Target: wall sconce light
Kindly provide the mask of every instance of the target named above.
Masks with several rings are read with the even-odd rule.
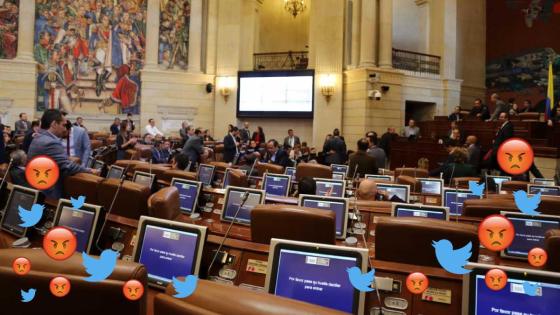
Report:
[[[233,77],[218,77],[217,84],[219,90],[221,95],[223,96],[225,102],[227,103],[229,97],[231,93],[235,86],[235,78]]]
[[[331,74],[325,74],[320,77],[320,89],[322,94],[325,98],[327,102],[329,102],[331,97],[334,95],[335,86],[336,82],[336,78],[335,75]]]

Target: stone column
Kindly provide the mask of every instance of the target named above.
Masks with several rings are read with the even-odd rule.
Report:
[[[188,72],[197,73],[201,73],[201,59],[202,37],[202,22],[203,18],[202,14],[202,0],[191,0],[190,24],[189,29],[189,40],[188,63]]]
[[[33,0],[20,1],[19,13],[18,36],[17,59],[25,61],[33,61],[34,35],[34,27],[35,23],[34,19],[35,15],[35,1]]]
[[[147,18],[146,41],[145,69],[153,69],[157,68],[158,64],[159,35],[160,9],[160,0],[148,0]]]
[[[359,64],[360,60],[360,39],[361,17],[360,19],[361,5],[360,0],[352,0],[352,14],[351,37],[351,58],[350,63],[352,68],[356,68]]]
[[[376,67],[377,51],[377,0],[363,0],[361,4],[360,35],[361,33],[360,48],[360,67]]]
[[[380,45],[379,54],[379,66],[382,68],[392,68],[392,30],[393,8],[392,0],[380,0],[380,15],[379,13],[380,21],[380,30],[379,47]]]

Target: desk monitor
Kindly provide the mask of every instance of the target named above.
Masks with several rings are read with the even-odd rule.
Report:
[[[91,169],[91,167],[92,169],[94,164],[95,158],[93,156],[89,156],[86,164],[86,167]]]
[[[250,225],[251,216],[251,212],[254,207],[259,204],[263,204],[265,197],[265,192],[266,191],[239,187],[229,186],[226,190],[221,216],[222,221],[230,222],[234,219],[235,215],[238,210],[242,200],[243,196],[246,192],[249,194],[247,200],[243,206],[239,211],[238,215],[235,221],[237,223],[245,225]]]
[[[334,172],[344,173],[346,175],[348,174],[348,170],[349,166],[347,165],[335,164],[331,164],[331,170]],[[350,176],[349,174],[348,176]]]
[[[342,198],[344,196],[346,188],[346,182],[343,180],[339,180],[319,178],[315,178],[316,184],[316,195],[323,196],[329,196]]]
[[[64,199],[60,199],[57,208],[54,220],[53,226],[62,226],[71,230],[76,237],[77,243],[76,252],[80,253],[83,252],[89,253],[91,248],[92,242],[96,239],[97,225],[102,210],[101,206],[84,203],[80,209],[73,208],[70,200]]]
[[[14,185],[10,193],[2,219],[0,226],[1,229],[20,238],[25,236],[28,228],[18,226],[24,222],[20,219],[18,205],[27,210],[30,210],[33,204],[37,203],[39,198],[39,191],[16,185]]]
[[[285,170],[284,174],[286,175],[290,175],[291,176],[291,180],[292,182],[296,181],[296,168],[294,167],[286,167]]]
[[[465,200],[470,199],[480,199],[483,197],[472,194],[471,190],[463,189],[459,189],[445,188],[443,192],[442,205],[445,207],[449,208],[449,215],[458,216],[462,215],[462,211]]]
[[[95,160],[93,164],[93,167],[91,168],[102,171],[105,164],[103,164],[105,163],[99,160]]]
[[[531,183],[540,185],[555,186],[555,180],[552,178],[546,179],[548,178],[533,178],[531,182]]]
[[[339,180],[344,180],[346,175],[345,173],[341,172],[337,172],[333,171],[332,174],[332,179]]]
[[[540,192],[542,194],[540,195],[553,196],[560,196],[560,186],[539,185],[535,184],[529,184],[527,190],[528,194],[536,194]]]
[[[177,187],[179,194],[179,206],[181,211],[188,214],[192,214],[196,210],[198,198],[202,187],[202,185],[200,182],[178,178],[173,178],[171,182],[171,186]]]
[[[414,204],[392,203],[391,216],[396,217],[413,217],[430,218],[442,220],[447,221],[449,220],[449,208],[445,207],[435,206],[431,206]]]
[[[497,266],[473,263],[469,263],[465,268],[474,270],[463,276],[463,282],[462,315],[526,314],[557,315],[560,308],[560,274],[558,273],[529,269],[499,266],[507,275],[507,285],[499,291],[492,291],[485,283],[485,274]]]
[[[343,198],[331,197],[327,197],[311,195],[300,195],[298,205],[304,207],[319,209],[329,210],[334,211],[336,215],[335,219],[336,237],[340,239],[346,238],[347,223],[348,213],[348,199]]]
[[[135,171],[132,181],[138,184],[151,188],[155,178],[155,174],[152,174],[144,172],[139,171]]]
[[[230,175],[233,170],[241,172],[246,175],[247,175],[247,170],[243,169],[240,169],[226,168],[223,179],[222,184],[222,188],[224,189],[228,187],[230,182]]]
[[[394,182],[394,177],[389,175],[380,175],[370,174],[366,174],[365,177],[365,179],[380,180],[384,180],[392,182]]]
[[[133,255],[134,261],[144,265],[148,273],[148,284],[152,286],[164,289],[172,281],[173,277],[184,277],[188,275],[198,275],[203,251],[203,247],[207,236],[207,228],[202,226],[144,216],[140,216],[137,235],[137,240]]]
[[[117,179],[121,179],[124,174],[124,168],[116,165],[111,165],[107,173],[106,177],[107,179],[112,178]]]
[[[560,216],[541,215],[533,216],[517,212],[501,212],[501,214],[510,220],[514,227],[515,235],[513,240],[510,246],[501,252],[501,257],[516,258],[526,260],[530,250],[536,247],[544,248],[545,234],[548,230],[560,228]]]
[[[349,279],[347,269],[357,266],[364,274],[367,269],[368,253],[367,249],[276,239],[274,237],[271,241],[265,284],[265,288],[269,293],[353,314],[364,314],[365,294],[354,289]]]
[[[443,179],[425,178],[418,178],[419,183],[420,181],[421,187],[421,194],[441,195],[444,184]]]
[[[267,195],[274,196],[284,196],[282,197],[288,196],[291,185],[290,186],[291,177],[288,175],[279,174],[265,173],[263,176],[263,184],[262,186],[265,191]]]
[[[211,186],[212,184],[213,179],[215,170],[215,166],[206,164],[200,164],[197,171],[197,180],[201,182],[204,186]]]
[[[394,184],[377,183],[377,190],[380,191],[387,192],[387,193],[389,200],[395,196],[396,196],[400,199],[404,201],[402,202],[408,203],[410,198],[410,189],[409,185],[395,184]]]
[[[497,176],[487,175],[486,178],[486,188],[489,189],[490,179],[493,180],[496,186],[495,187],[495,191],[498,192],[501,190],[501,184],[506,181],[510,181],[513,179],[509,176]]]

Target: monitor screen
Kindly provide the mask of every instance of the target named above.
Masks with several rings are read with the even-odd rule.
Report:
[[[548,230],[560,228],[560,216],[550,216],[546,215],[532,216],[519,213],[502,212],[503,215],[510,220],[514,227],[515,234],[514,239],[510,246],[502,252],[502,256],[511,257],[527,258],[528,252],[535,247],[544,247],[545,234]]]
[[[202,164],[200,164],[198,169],[197,178],[204,186],[211,186],[212,184],[213,179],[214,175],[214,166],[210,165]]]
[[[196,275],[198,274],[203,245],[206,237],[206,227],[142,216],[140,220],[138,230],[138,242],[135,247],[134,257],[136,262],[143,264],[147,268],[149,284],[164,288],[175,277],[184,277],[188,275]]]
[[[19,186],[14,186],[8,200],[2,220],[1,228],[6,231],[19,237],[24,237],[27,230],[26,228],[18,226],[24,222],[20,219],[18,207],[20,206],[26,210],[30,210],[32,206],[37,200],[39,192],[35,190],[30,189]]]
[[[171,185],[177,188],[179,193],[179,206],[181,210],[186,213],[191,214],[195,210],[197,205],[198,197],[201,187],[201,183],[199,182],[186,180],[177,178],[173,178]]]
[[[346,176],[345,173],[341,172],[334,172],[333,170],[332,175],[332,179],[339,180],[344,180],[345,176]]]
[[[296,180],[296,168],[294,167],[286,167],[285,170],[285,175],[287,175],[291,176],[291,178],[292,182]]]
[[[221,220],[230,222],[234,219],[236,212],[239,211],[235,222],[242,224],[249,225],[251,218],[251,210],[257,205],[263,203],[265,194],[264,190],[259,190],[234,187],[231,186],[227,188],[221,216]],[[244,195],[248,191],[248,196],[245,204],[239,209]]]
[[[77,240],[77,244],[76,251],[89,253],[92,241],[94,237],[97,222],[101,209],[100,207],[87,204],[85,204],[79,209],[72,208],[71,202],[65,199],[61,199],[58,206],[56,215],[55,217],[54,226],[62,226],[67,228],[73,232]]]
[[[555,196],[560,196],[560,186],[537,185],[532,185],[532,184],[528,186],[528,193],[531,194],[536,194],[540,192],[542,194],[540,195]]]
[[[408,203],[409,201],[409,186],[405,185],[389,184],[384,184],[378,183],[377,186],[378,191],[382,191],[387,193],[389,200],[390,200],[395,196],[402,200],[404,202]]]
[[[382,175],[366,174],[365,177],[365,179],[379,180],[394,181],[393,177],[389,175]]]
[[[342,173],[344,174],[348,174],[348,165],[332,164],[331,165],[331,170],[334,172]]]
[[[362,297],[359,291],[354,289],[349,279],[347,269],[358,266],[364,273],[366,267],[363,249],[351,249],[337,246],[289,241],[274,239],[271,242],[271,252],[269,256],[266,286],[269,293],[288,298],[310,303],[352,314],[357,314],[363,312]]]
[[[224,189],[228,187],[230,183],[230,179],[231,179],[230,175],[233,170],[234,169],[228,168],[227,168],[224,174],[222,186]],[[235,169],[235,171],[241,172],[246,175],[247,175],[247,170],[241,169]]]
[[[511,181],[511,177],[507,176],[487,176],[486,179],[487,184],[486,187],[490,187],[488,186],[489,184],[487,183],[491,183],[491,180],[493,180],[496,186],[495,189],[497,191],[501,189],[501,184],[506,181]]]
[[[428,194],[441,195],[442,193],[443,184],[443,180],[439,179],[431,179],[421,178],[417,180],[419,180],[421,184],[421,193],[424,194]]]
[[[88,157],[88,162],[87,160],[86,167],[89,168],[93,168],[94,162],[95,160],[93,156],[89,156],[91,157]]]
[[[532,183],[539,185],[555,186],[555,181],[554,179],[538,178],[533,178]]]
[[[462,212],[464,201],[468,199],[481,199],[481,196],[478,196],[471,193],[470,190],[452,189],[445,189],[443,199],[443,206],[449,208],[449,215],[456,215],[461,216]]]
[[[112,165],[107,173],[106,178],[108,178],[121,179],[123,175],[124,172],[124,168],[118,166]]]
[[[287,196],[289,192],[290,186],[290,181],[291,179],[289,175],[272,174],[268,173],[264,175],[263,183],[263,187],[267,195],[274,196]]]
[[[348,212],[348,200],[343,198],[327,197],[323,197],[307,195],[300,195],[299,206],[318,209],[330,210],[335,212],[336,216],[335,221],[335,225],[337,238],[346,238],[346,232]]]
[[[392,205],[392,216],[397,217],[411,217],[430,218],[442,220],[448,220],[449,209],[444,207],[430,206],[415,205],[394,203]]]
[[[96,160],[95,161],[93,165],[93,169],[100,170],[102,170],[104,166],[104,163],[102,161]]]
[[[316,195],[323,196],[344,197],[345,189],[345,180],[329,180],[318,178],[316,178]]]
[[[141,185],[145,186],[150,187],[152,186],[153,180],[155,175],[142,172],[135,172],[134,176],[133,181],[134,182]]]

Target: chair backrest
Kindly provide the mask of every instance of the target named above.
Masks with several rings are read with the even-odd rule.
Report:
[[[539,121],[540,119],[540,113],[536,112],[525,112],[523,113],[519,113],[518,116],[520,120],[525,121]]]
[[[94,150],[102,146],[103,146],[103,142],[99,140],[90,140],[91,150]]]
[[[157,164],[144,163],[140,164],[137,164],[134,169],[134,171],[139,171],[148,173],[155,174],[156,178],[158,179],[162,178],[162,176],[167,170],[171,169],[171,165],[167,164]]]
[[[251,213],[251,238],[253,242],[269,244],[271,238],[276,238],[328,244],[334,244],[336,236],[335,225],[336,216],[334,212],[316,209],[287,205],[275,205],[268,204],[255,206]]]
[[[117,215],[137,220],[143,215],[148,215],[147,202],[150,195],[150,188],[146,186],[138,184],[128,181],[124,181],[117,197],[114,203],[111,213]],[[103,206],[108,212],[110,208],[121,180],[115,179],[107,179],[100,184],[98,192],[99,204]]]
[[[268,173],[281,174],[283,174],[284,168],[280,165],[278,165],[270,163],[257,163],[255,167],[257,171],[259,176],[261,176],[268,171]]]
[[[404,175],[413,177],[418,178],[425,178],[429,177],[429,174],[428,170],[420,168],[396,168],[395,171],[395,177],[400,177],[398,176]]]
[[[222,162],[212,161],[207,164],[215,166],[215,170],[218,171],[225,172],[225,171],[229,166],[229,164],[224,162]]]
[[[189,172],[181,170],[175,169],[168,169],[163,172],[163,173],[159,179],[169,185],[171,182],[173,178],[178,178],[190,180],[196,180],[197,177],[195,172]]]
[[[474,181],[478,183],[480,180],[480,178],[478,177],[456,177],[452,179],[451,187],[463,188],[467,188],[469,187],[469,183],[470,181]]]
[[[76,198],[80,196],[86,196],[86,202],[92,204],[99,204],[98,194],[98,190],[100,185],[104,179],[98,176],[92,174],[86,173],[78,173],[71,176],[64,177],[64,191],[67,198],[71,197]]]
[[[410,189],[410,192],[420,192],[421,190],[421,182],[420,182],[414,177],[405,175],[401,175],[396,178],[396,183],[398,184],[409,185]]]
[[[519,190],[527,191],[527,186],[530,182],[522,181],[503,181],[501,185],[501,190],[509,192],[511,192]]]
[[[376,225],[375,252],[376,260],[380,260],[425,266],[440,267],[435,255],[435,251],[431,242],[447,239],[454,245],[455,249],[465,246],[467,243],[472,242],[472,255],[470,261],[474,262],[478,261],[479,244],[477,229],[474,225],[451,222],[433,219],[396,217],[379,217]]]
[[[465,201],[462,215],[467,216],[484,218],[485,217],[492,214],[498,214],[502,211],[519,212],[519,210],[515,204],[513,195],[508,194],[506,195],[490,195],[490,198],[480,199],[470,199]],[[560,198],[555,196],[541,196],[541,202],[536,210],[544,214],[553,215],[560,215]]]
[[[299,181],[304,177],[323,178],[328,178],[328,179],[332,178],[332,169],[328,166],[316,163],[298,163],[296,170],[296,180]]]
[[[137,150],[138,157],[140,160],[149,161],[152,157],[152,151],[153,147],[152,145],[136,144],[135,147],[136,152]]]
[[[249,177],[242,172],[242,171],[235,169],[234,169],[230,171],[229,176],[229,185],[239,187],[249,187],[248,178]]]
[[[545,235],[545,244],[543,249],[547,252],[548,257],[546,265],[546,269],[552,271],[556,272],[560,272],[560,229],[555,229],[553,230],[548,230]]]
[[[114,164],[118,166],[122,167],[126,170],[127,174],[126,175],[131,177],[134,173],[137,165],[148,164],[147,162],[136,160],[117,160]]]
[[[147,310],[148,289],[147,284],[147,271],[143,265],[118,259],[114,270],[106,281],[98,282],[88,282],[83,279],[89,276],[82,264],[82,254],[76,252],[73,256],[62,262],[54,260],[48,257],[43,250],[29,249],[2,249],[0,253],[0,278],[4,284],[9,284],[10,289],[5,288],[0,295],[0,304],[7,313],[12,313],[7,310],[19,310],[19,314],[33,314],[56,313],[67,314],[74,313],[84,315],[113,314],[130,314],[145,315]],[[122,292],[125,282],[132,279],[138,280],[144,285],[145,291],[143,297],[138,301],[123,303],[124,296]],[[48,290],[50,280],[58,276],[63,276],[71,282],[71,292],[63,298],[55,298]],[[21,276],[14,273],[12,269],[12,262],[19,257],[25,257],[30,260],[32,267],[27,275]],[[20,289],[26,290],[30,288],[37,288],[37,294],[31,303],[22,304],[21,300]]]
[[[149,216],[163,219],[172,220],[176,219],[181,213],[180,208],[179,193],[177,187],[166,187],[161,189],[157,192],[151,195],[148,200],[148,210]]]
[[[223,144],[217,144],[216,146],[215,144],[213,151],[214,149],[214,157],[216,161],[221,161],[223,160],[223,156],[224,146]]]
[[[187,298],[179,299],[173,297],[176,293],[172,285],[168,286],[165,293],[157,294],[154,300],[154,315],[213,315],[217,314],[240,315],[259,315],[263,314],[272,315],[307,315],[311,314],[322,315],[341,315],[345,313],[315,305],[262,292],[244,289],[239,287],[228,285],[206,280],[198,280],[195,292]],[[180,276],[179,280],[183,280]]]

